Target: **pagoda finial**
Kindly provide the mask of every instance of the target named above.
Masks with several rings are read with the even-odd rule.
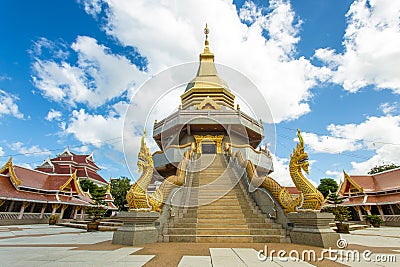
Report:
[[[107,194],[111,194],[111,181],[110,181],[107,186],[106,193]]]
[[[206,22],[206,25],[204,29],[204,32],[206,36],[205,43],[206,46],[210,45],[209,44],[208,37],[209,31],[210,33],[208,26]]]

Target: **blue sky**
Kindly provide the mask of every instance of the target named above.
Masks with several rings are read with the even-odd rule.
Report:
[[[90,0],[68,1],[8,1],[3,1],[0,14],[0,124],[3,130],[0,136],[0,163],[4,163],[12,154],[15,164],[34,168],[49,155],[54,156],[68,145],[73,152],[95,153],[95,160],[102,168],[101,173],[106,179],[123,175],[132,177],[125,163],[121,141],[123,119],[129,100],[146,80],[167,68],[183,63],[196,61],[202,49],[204,36],[202,32],[205,22],[209,23],[211,50],[215,53],[216,62],[232,67],[250,78],[263,94],[273,114],[276,127],[276,149],[270,148],[274,154],[275,173],[271,175],[283,184],[291,184],[287,167],[289,156],[296,142],[296,128],[302,129],[311,162],[311,180],[317,183],[324,177],[340,178],[342,170],[357,174],[365,173],[375,165],[385,163],[400,163],[400,115],[399,111],[400,77],[400,3],[391,0],[369,1],[304,0],[300,1],[154,1]],[[139,135],[125,149],[137,154]],[[169,114],[166,110],[159,110],[156,115],[161,119]]]

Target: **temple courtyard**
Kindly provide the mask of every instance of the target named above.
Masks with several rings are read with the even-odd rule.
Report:
[[[349,244],[341,251],[360,251],[360,260],[355,257],[353,261],[347,260],[346,256],[341,257],[340,255],[352,255],[336,251],[330,254],[325,252],[323,261],[318,259],[322,252],[321,248],[295,244],[275,243],[157,243],[136,246],[124,246],[111,244],[113,232],[89,232],[77,229],[43,224],[29,225],[0,226],[0,266],[144,266],[397,266],[400,261],[400,229],[396,227],[369,228],[361,230],[356,230],[349,234],[342,234],[340,238]],[[317,260],[303,258],[307,261],[295,260],[296,252],[301,259],[304,250],[316,252]],[[266,244],[269,256],[275,249],[272,260],[268,259],[264,261],[259,260],[258,250],[265,250]],[[278,258],[277,251],[284,250],[286,254]],[[365,253],[368,249],[372,253]],[[363,253],[369,257],[364,258]]]

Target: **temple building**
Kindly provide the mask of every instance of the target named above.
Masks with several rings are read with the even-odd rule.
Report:
[[[39,166],[34,169],[36,170],[48,173],[57,174],[70,174],[70,175],[76,171],[77,178],[81,180],[87,179],[92,181],[98,186],[107,186],[108,182],[97,173],[101,169],[94,163],[94,156],[92,152],[90,155],[78,155],[74,153],[70,152],[68,146],[65,150],[56,157],[51,159],[49,157]]]
[[[273,171],[272,161],[267,150],[262,153],[253,152],[264,138],[264,130],[262,122],[241,111],[239,105],[234,105],[235,96],[230,90],[227,83],[218,74],[214,62],[214,55],[210,50],[208,38],[208,28],[205,28],[206,36],[204,49],[199,58],[200,63],[196,76],[188,83],[184,92],[181,96],[181,104],[178,110],[162,120],[154,122],[153,137],[159,147],[164,153],[157,153],[153,155],[156,169],[164,177],[176,171],[176,165],[182,160],[182,151],[175,146],[196,143],[196,154],[223,154],[223,143],[247,145],[246,151],[249,157],[253,157],[254,162],[258,162],[258,170],[260,174],[267,174]],[[187,145],[186,150],[191,149]]]
[[[84,192],[80,186],[79,179],[89,179],[98,185],[104,186],[109,184],[96,172],[100,169],[95,163],[93,159],[93,154],[89,155],[78,155],[70,152],[68,148],[56,157],[52,159],[48,158],[39,166],[34,170],[12,164],[12,157],[0,170],[0,224],[44,223],[48,221],[49,216],[53,214],[58,214],[61,219],[83,219],[85,215],[85,209],[93,203],[89,192]],[[105,196],[105,202],[108,209],[112,211],[117,209],[113,202],[109,186]]]
[[[386,225],[400,225],[400,168],[398,168],[374,174],[368,175],[349,175],[344,172],[344,180],[339,187],[338,194],[341,196],[347,197],[342,204],[350,207],[352,214],[352,220],[358,221],[356,220],[364,221],[363,215],[372,214],[380,215]]]

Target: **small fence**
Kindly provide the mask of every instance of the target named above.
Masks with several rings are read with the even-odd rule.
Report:
[[[1,212],[0,215],[0,225],[22,224],[47,223],[51,213],[46,213],[42,214],[42,218],[40,213],[24,213],[20,219],[19,220],[20,214],[19,212]]]

